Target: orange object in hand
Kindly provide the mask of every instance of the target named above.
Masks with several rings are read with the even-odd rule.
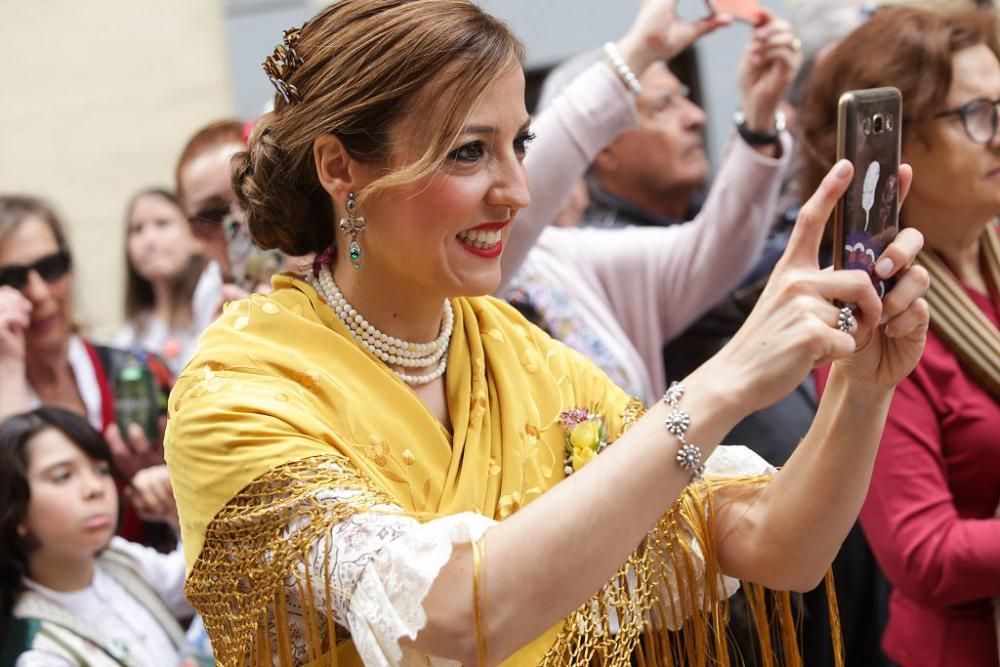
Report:
[[[723,13],[731,15],[735,18],[755,25],[759,24],[765,15],[765,11],[761,6],[758,0],[706,0],[710,10],[714,13]]]

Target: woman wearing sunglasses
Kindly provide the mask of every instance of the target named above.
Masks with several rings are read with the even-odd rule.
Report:
[[[876,12],[870,21],[839,45],[815,71],[802,119],[807,142],[821,155],[834,156],[837,98],[845,90],[890,85],[901,89],[904,105],[902,159],[913,166],[915,178],[901,216],[902,226],[921,230],[927,242],[918,260],[931,274],[931,330],[922,360],[913,373],[898,386],[879,451],[871,487],[861,515],[862,525],[878,560],[893,587],[883,647],[890,658],[903,667],[995,667],[998,663],[996,634],[990,600],[1000,595],[1000,521],[994,514],[1000,499],[1000,252],[996,222],[1000,209],[1000,140],[997,117],[1000,100],[1000,65],[995,16],[982,10],[947,14],[904,8],[889,8]],[[814,159],[810,167],[816,183],[825,165]]]
[[[108,438],[123,476],[128,480],[140,469],[162,462],[160,442],[152,442],[134,423],[123,436],[116,424],[114,381],[124,367],[136,358],[125,351],[93,344],[76,331],[73,320],[72,287],[72,258],[60,220],[45,202],[30,196],[0,196],[0,419],[44,405],[64,408],[82,415]],[[169,540],[169,534],[149,526],[143,526],[133,512],[124,513],[121,534],[132,540],[158,543]],[[150,409],[160,411],[172,381],[169,371],[152,356],[139,360],[146,365],[158,392]]]

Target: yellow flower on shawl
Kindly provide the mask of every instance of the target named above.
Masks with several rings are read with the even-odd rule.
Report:
[[[604,416],[598,413],[579,408],[574,408],[562,412],[559,419],[564,428],[565,434],[565,449],[564,472],[567,476],[578,470],[591,461],[608,446],[608,436]]]
[[[571,444],[575,450],[589,450],[595,453],[600,441],[600,425],[594,420],[588,419],[575,426],[572,430],[570,437]]]
[[[390,454],[390,450],[389,445],[376,434],[369,435],[369,441],[365,449],[366,456],[378,466],[383,468],[388,462],[388,458]]]
[[[575,472],[579,470],[597,456],[597,450],[589,447],[583,448],[574,448],[572,456],[572,466]]]

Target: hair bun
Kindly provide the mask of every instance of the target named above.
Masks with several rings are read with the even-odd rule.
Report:
[[[330,220],[328,198],[314,177],[308,182],[302,182],[300,175],[311,175],[313,171],[298,169],[292,163],[289,154],[278,142],[272,127],[274,117],[273,112],[264,115],[258,120],[250,137],[248,150],[235,154],[232,159],[232,186],[238,200],[245,211],[249,232],[254,242],[263,249],[277,249],[287,254],[295,256],[322,251],[333,242],[333,226]]]

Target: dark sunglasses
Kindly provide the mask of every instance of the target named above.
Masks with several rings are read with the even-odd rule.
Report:
[[[235,218],[242,220],[242,208],[238,206],[234,209],[230,204],[220,199],[215,198],[203,208],[187,219],[193,233],[204,236],[214,236],[217,232],[216,230],[223,228],[230,219]]]
[[[221,227],[223,222],[229,215],[229,206],[214,206],[216,207],[202,209],[187,219],[192,227],[196,229],[200,228]]]
[[[985,98],[978,98],[967,103],[958,108],[944,111],[936,114],[934,118],[943,118],[955,115],[959,116],[968,137],[977,144],[987,145],[992,142],[996,134],[998,126],[998,105],[1000,105],[1000,99],[992,100]]]
[[[23,289],[27,284],[30,272],[35,271],[47,283],[53,283],[67,274],[71,267],[71,259],[68,251],[62,250],[53,254],[42,257],[29,265],[9,265],[0,267],[0,286],[9,286],[18,290]]]

